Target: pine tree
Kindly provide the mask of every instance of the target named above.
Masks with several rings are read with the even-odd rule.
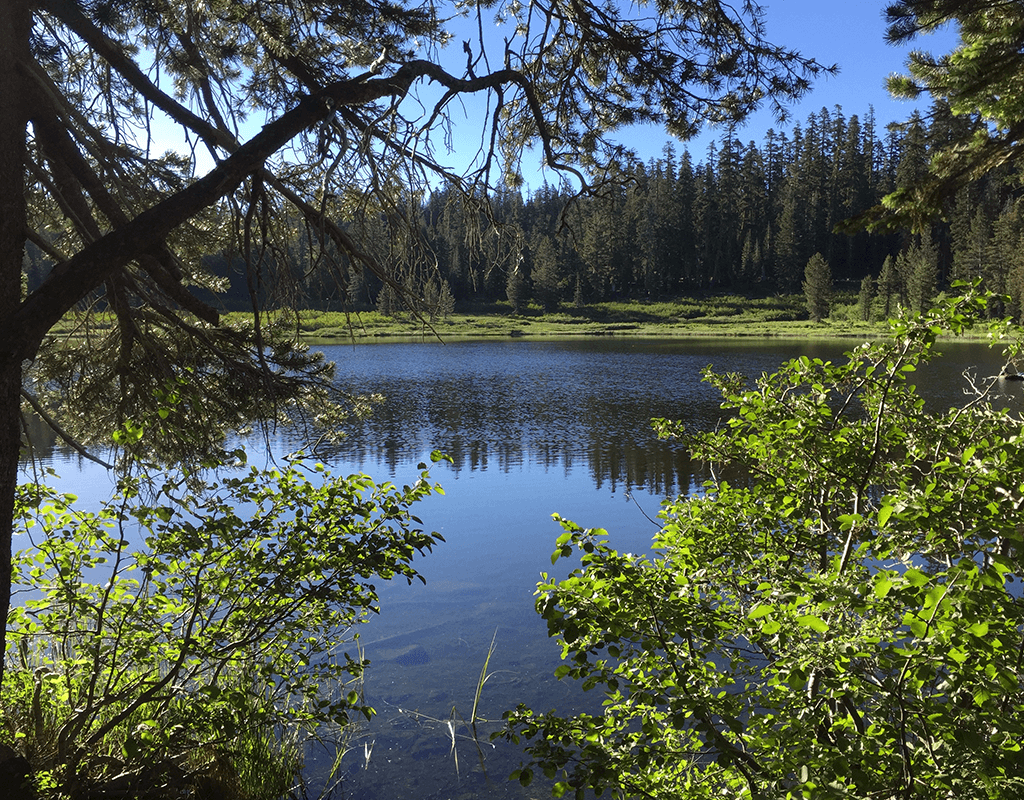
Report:
[[[807,248],[806,218],[803,210],[805,200],[797,173],[793,172],[788,177],[784,186],[776,240],[775,261],[775,278],[777,286],[784,291],[792,291],[799,283],[801,273],[799,265],[806,262],[801,259]]]
[[[908,121],[900,126],[902,134],[899,159],[896,166],[895,177],[895,184],[898,189],[908,189],[921,183],[928,174],[928,145],[926,132],[920,112],[914,111]]]
[[[730,128],[722,138],[719,152],[716,172],[717,230],[714,240],[720,284],[735,285],[740,279],[743,228],[742,211],[742,200],[745,188],[742,184],[739,144]]]
[[[529,286],[521,263],[516,263],[508,272],[506,280],[506,297],[511,306],[512,313],[517,315],[522,313],[526,308],[529,297]]]
[[[971,281],[984,276],[991,237],[990,225],[983,208],[976,208],[965,237],[961,235],[953,240],[953,275],[955,279]]]
[[[1024,135],[1024,106],[1021,102],[1021,76],[1024,72],[1024,51],[1021,47],[1021,32],[1024,27],[1024,8],[1021,4],[986,0],[959,2],[952,0],[897,0],[886,9],[888,28],[886,37],[891,43],[904,44],[918,36],[954,23],[960,40],[952,53],[936,56],[919,49],[911,51],[908,61],[909,75],[893,75],[888,81],[891,94],[914,99],[927,92],[947,106],[952,113],[971,123],[949,130],[943,141],[937,140],[925,174],[912,184],[901,184],[897,193],[888,198],[877,225],[921,228],[924,221],[941,215],[949,198],[970,181],[1019,158]]]
[[[455,311],[455,299],[450,284],[446,278],[440,282],[440,288],[437,303],[437,314],[443,320],[447,319]]]
[[[877,283],[878,289],[875,308],[880,319],[885,320],[892,318],[898,311],[902,303],[903,290],[900,275],[896,267],[895,258],[889,254],[885,259]]]
[[[531,250],[533,265],[532,273],[533,293],[534,297],[546,312],[556,311],[562,298],[565,282],[560,270],[557,248],[551,236],[539,232],[535,237]]]
[[[740,239],[742,246],[740,267],[738,272],[741,282],[748,284],[763,281],[767,275],[764,253],[764,243],[768,235],[770,223],[769,214],[770,204],[763,158],[752,141],[744,150],[741,165],[741,189],[739,197]]]
[[[832,228],[870,208],[874,200],[870,193],[871,161],[869,152],[865,151],[866,140],[858,115],[852,115],[846,128],[846,136],[833,163],[834,211],[829,223]],[[837,267],[837,275],[855,279],[861,272],[870,273],[873,268],[870,259],[870,249],[869,234],[861,231],[855,234],[835,236],[836,244],[832,253],[842,254],[841,265]]]
[[[939,262],[938,248],[929,234],[922,234],[900,258],[904,259],[905,268],[901,271],[904,276],[908,309],[914,313],[924,313],[930,307],[935,295],[938,282]]]
[[[694,273],[700,287],[720,286],[723,279],[718,261],[719,251],[717,244],[717,238],[720,234],[716,180],[714,169],[717,161],[717,146],[712,142],[708,149],[707,161],[696,168],[695,179],[695,190],[692,210],[695,232],[696,268]]]
[[[1024,259],[1021,248],[1024,243],[1024,228],[1017,203],[1008,203],[993,225],[992,235],[987,253],[985,273],[985,286],[997,295],[990,303],[990,311],[993,316],[1003,316],[1007,311],[1002,297],[1007,294],[1011,294],[1011,306],[1019,310],[1020,292],[1021,288],[1015,276],[1024,271],[1021,263]]]
[[[831,269],[828,263],[820,253],[815,253],[809,260],[805,268],[804,275],[803,289],[810,318],[814,322],[820,322],[828,316],[830,309],[832,290],[832,276]]]
[[[861,280],[857,306],[859,316],[862,321],[867,322],[871,320],[872,310],[872,303],[874,296],[874,279],[869,273]]]

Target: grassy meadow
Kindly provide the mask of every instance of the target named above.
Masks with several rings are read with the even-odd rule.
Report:
[[[627,301],[594,303],[578,307],[566,305],[555,311],[545,311],[533,303],[517,315],[507,302],[457,305],[454,313],[442,318],[406,311],[390,315],[374,310],[322,311],[314,310],[270,312],[264,323],[292,332],[309,343],[369,342],[394,339],[508,337],[635,336],[652,337],[816,337],[825,338],[870,336],[884,332],[884,323],[862,321],[854,292],[835,294],[830,316],[818,324],[809,320],[803,294],[779,295],[752,298],[736,295],[707,295],[660,302]],[[87,323],[80,316],[70,315],[53,331],[54,335],[75,337],[104,331],[117,324],[109,312],[90,313]],[[227,312],[223,321],[241,327],[252,326],[250,312]]]
[[[683,298],[668,302],[644,303],[639,301],[605,302],[576,307],[565,306],[556,311],[544,311],[534,304],[515,315],[507,302],[461,307],[443,319],[407,312],[389,316],[374,310],[342,312],[303,311],[281,323],[294,326],[298,335],[311,342],[328,343],[343,341],[368,342],[381,339],[433,337],[450,338],[493,337],[641,336],[648,337],[725,336],[832,337],[869,335],[882,330],[880,324],[861,322],[854,298],[845,303],[838,297],[831,316],[819,324],[809,321],[803,295],[793,295],[753,298],[731,295],[720,295],[697,298]]]

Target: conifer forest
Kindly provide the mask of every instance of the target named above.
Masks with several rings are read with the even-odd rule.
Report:
[[[393,287],[338,254],[333,270],[313,269],[312,259],[324,257],[309,245],[311,233],[297,219],[291,237],[273,255],[291,269],[274,271],[283,285],[260,287],[264,293],[310,309],[373,308],[387,313],[401,311],[411,297],[433,311],[504,300],[517,312],[532,302],[544,310],[611,300],[653,301],[712,292],[757,296],[800,291],[806,265],[815,253],[824,256],[836,287],[860,294],[875,317],[886,319],[899,307],[920,311],[955,280],[980,281],[984,288],[1010,297],[1010,307],[991,310],[1020,319],[1024,305],[1024,222],[1016,168],[994,169],[947,198],[943,216],[926,232],[871,232],[846,223],[880,204],[885,195],[916,182],[926,173],[932,150],[960,137],[979,121],[955,115],[939,100],[925,115],[915,112],[906,122],[878,128],[872,110],[848,116],[841,107],[825,108],[783,132],[768,130],[762,141],[742,143],[739,130],[726,131],[700,155],[666,145],[659,159],[621,164],[618,173],[582,192],[567,184],[525,190],[506,187],[486,199],[452,189],[404,198],[405,207],[385,209],[367,203],[348,225],[378,247],[374,255],[397,277]],[[246,308],[251,301],[242,259],[224,251],[205,258],[210,272],[229,281],[231,289],[216,300],[230,308]],[[48,268],[43,258],[28,275],[31,286]]]

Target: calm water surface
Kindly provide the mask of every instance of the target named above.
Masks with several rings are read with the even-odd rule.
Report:
[[[370,666],[365,693],[379,716],[359,733],[343,763],[343,783],[335,795],[355,799],[549,797],[542,784],[525,789],[504,780],[521,758],[511,746],[486,743],[490,732],[499,729],[502,712],[524,701],[539,710],[568,709],[600,702],[552,679],[559,653],[533,609],[533,594],[540,572],[554,570],[549,557],[560,530],[550,517],[554,511],[587,527],[604,527],[619,550],[646,550],[657,526],[651,521],[663,496],[688,491],[705,480],[676,445],[656,441],[648,421],[655,417],[683,419],[694,429],[709,430],[720,421],[719,397],[699,379],[705,365],[755,378],[797,354],[836,360],[854,343],[765,340],[599,340],[377,344],[323,348],[338,367],[339,384],[355,394],[377,392],[387,397],[371,418],[353,425],[346,441],[324,456],[337,472],[365,471],[379,480],[412,481],[433,448],[449,453],[455,464],[434,466],[432,476],[443,484],[447,495],[428,499],[417,511],[427,527],[441,532],[447,542],[418,564],[427,585],[381,585],[381,614],[360,629]],[[947,406],[962,397],[964,369],[982,376],[999,373],[1001,357],[978,344],[951,344],[939,367],[918,373],[922,393]],[[55,455],[59,471],[80,495],[106,491],[109,478]],[[479,707],[481,752],[465,734],[478,678],[492,640],[496,643]],[[311,751],[310,775],[319,775],[328,758]],[[450,719],[457,735],[453,755]]]

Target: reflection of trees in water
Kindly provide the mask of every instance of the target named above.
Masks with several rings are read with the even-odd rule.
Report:
[[[687,353],[675,342],[667,355],[649,342],[626,354],[615,349],[628,346],[606,341],[557,345],[492,342],[447,348],[369,346],[334,353],[352,384],[342,387],[355,394],[380,392],[387,398],[367,420],[352,420],[346,441],[317,456],[385,465],[393,474],[423,459],[435,448],[452,456],[455,472],[518,471],[529,464],[554,472],[589,474],[596,487],[620,491],[641,488],[662,497],[692,490],[711,477],[705,465],[690,462],[681,443],[658,441],[651,428],[651,418],[682,419],[691,431],[709,430],[721,421],[720,397],[698,377],[706,363],[752,375],[776,368],[786,354],[772,347],[762,356],[751,343]],[[963,402],[961,373],[968,367],[981,376],[999,373],[1002,357],[979,344],[949,345],[945,356],[914,375],[923,395],[939,405]],[[43,463],[76,459],[39,419],[27,419],[35,459]],[[844,344],[807,343],[807,353],[835,359]],[[274,447],[282,451],[306,445],[283,430],[276,431]],[[1021,402],[1019,383],[1003,389],[1014,396],[991,400],[998,406]]]
[[[23,415],[24,428],[23,439],[27,437],[28,443],[28,453],[23,452],[22,458],[33,458],[43,461],[50,461],[59,450],[56,435],[50,427],[41,419],[34,414]]]
[[[26,480],[37,479],[32,473],[33,469],[60,464],[59,472],[73,472],[88,465],[95,469],[95,464],[82,456],[57,436],[49,425],[33,413],[25,413],[23,417],[22,449],[20,458],[22,469],[26,474]],[[100,457],[106,456],[105,448],[90,446],[88,449],[91,454]]]
[[[554,383],[512,376],[459,379],[407,385],[396,382],[380,389],[387,399],[368,419],[354,423],[335,455],[352,459],[383,462],[392,470],[437,448],[452,457],[454,470],[510,472],[528,462],[552,470],[586,468],[599,488],[609,484],[612,490],[642,488],[661,495],[687,490],[707,477],[696,473],[684,449],[677,443],[658,441],[650,426],[652,417],[669,415],[671,410],[654,398],[610,398]],[[715,405],[700,410],[705,416],[718,413]]]
[[[589,454],[590,473],[598,489],[608,485],[613,492],[623,488],[627,490],[641,487],[656,495],[669,495],[688,492],[709,477],[704,466],[691,460],[683,448],[656,442],[646,448],[620,442],[607,445],[595,445]]]

